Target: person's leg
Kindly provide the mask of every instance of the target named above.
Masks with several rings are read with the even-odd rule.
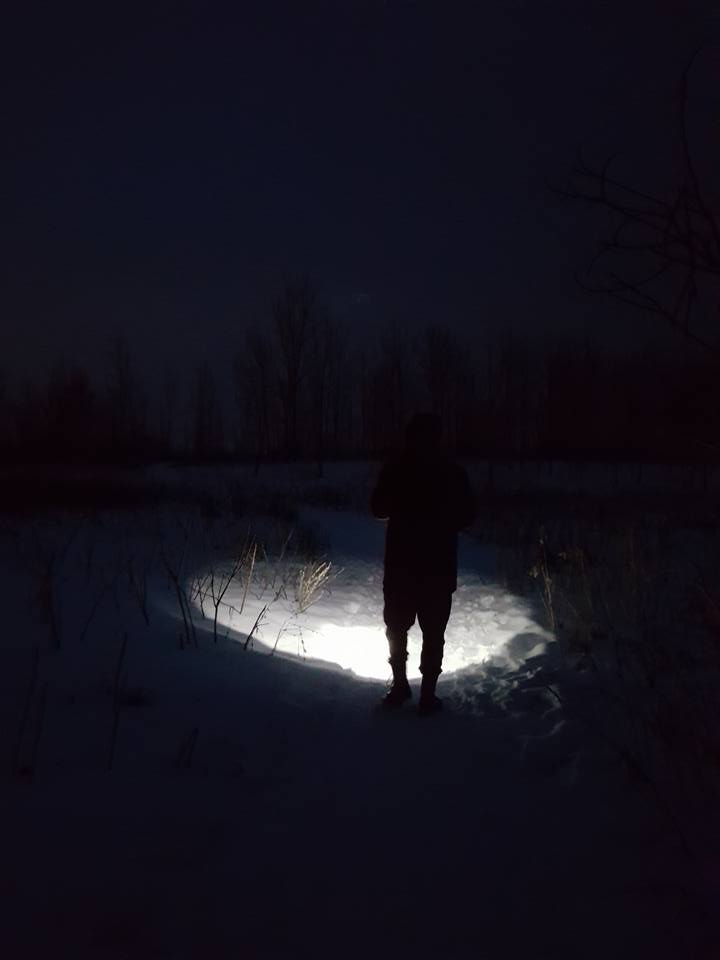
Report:
[[[384,585],[384,618],[389,648],[389,660],[393,675],[393,685],[385,700],[388,705],[404,702],[411,696],[406,672],[407,650],[407,634],[414,622],[416,614],[414,599],[407,585],[386,581]]]
[[[452,591],[445,588],[427,589],[423,591],[417,614],[423,637],[420,670],[422,677],[420,705],[421,712],[430,712],[440,706],[440,702],[435,695],[437,680],[441,672],[444,649],[444,634],[450,614],[452,602]]]

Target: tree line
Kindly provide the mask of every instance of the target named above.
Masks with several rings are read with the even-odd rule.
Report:
[[[460,456],[501,459],[528,458],[646,460],[670,458],[712,461],[717,457],[720,428],[720,383],[713,360],[704,356],[663,359],[642,354],[617,356],[567,343],[541,347],[515,336],[480,342],[466,340],[446,324],[433,323],[410,335],[397,328],[387,330],[372,347],[351,343],[309,280],[289,281],[275,302],[266,323],[247,329],[236,347],[228,378],[202,361],[186,376],[170,375],[153,396],[138,373],[126,342],[115,342],[99,385],[84,368],[57,366],[42,384],[26,383],[14,392],[0,382],[0,453],[5,462],[144,462],[163,459],[199,460],[234,459],[254,462],[257,470],[267,460],[314,460],[321,472],[327,459],[383,457],[397,445],[408,417],[416,409],[433,409],[442,419],[447,445]]]

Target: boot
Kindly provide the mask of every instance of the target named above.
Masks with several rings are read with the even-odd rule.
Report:
[[[391,708],[398,707],[411,698],[412,694],[406,675],[406,663],[404,658],[401,660],[390,660],[393,674],[393,681],[390,689],[382,701],[382,705],[387,708]]]
[[[435,695],[435,690],[438,677],[435,675],[423,675],[421,686],[420,698],[418,706],[418,712],[419,716],[429,716],[439,711],[442,707],[442,700]]]

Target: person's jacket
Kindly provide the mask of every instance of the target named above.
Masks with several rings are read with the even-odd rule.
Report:
[[[422,457],[408,452],[387,461],[382,468],[370,501],[371,511],[375,517],[388,520],[385,545],[385,586],[416,581],[455,590],[457,586],[457,532],[472,523],[476,514],[476,505],[465,467],[441,455]]]

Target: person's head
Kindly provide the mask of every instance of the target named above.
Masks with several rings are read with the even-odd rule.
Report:
[[[440,452],[442,437],[442,427],[440,419],[435,413],[422,411],[413,415],[407,425],[405,433],[405,442],[406,450],[415,455],[434,455]]]

